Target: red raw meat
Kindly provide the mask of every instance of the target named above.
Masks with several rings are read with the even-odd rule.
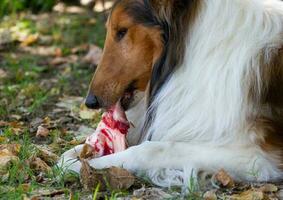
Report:
[[[86,144],[88,144],[92,149],[94,157],[99,157],[111,154],[118,152],[123,151],[127,148],[126,141],[126,136],[130,127],[130,124],[127,119],[125,112],[121,106],[119,102],[113,106],[106,112],[102,115],[102,119],[94,133],[86,139]]]

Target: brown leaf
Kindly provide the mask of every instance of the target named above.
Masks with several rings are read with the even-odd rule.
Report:
[[[51,123],[51,119],[49,117],[45,117],[43,120],[43,124],[49,127]]]
[[[3,151],[0,155],[0,171],[2,175],[3,170],[5,173],[5,171],[10,164],[14,161],[18,161],[20,159],[16,156],[10,155],[8,152],[5,156],[5,154]]]
[[[34,43],[38,41],[39,35],[37,34],[31,34],[33,35],[29,35],[24,39],[23,40],[21,43],[21,45],[22,47],[29,46]]]
[[[216,175],[215,173],[215,177],[218,182],[223,186],[226,187],[231,188],[235,186],[235,184],[233,180],[227,172],[223,169],[221,169]]]
[[[23,124],[22,122],[14,121],[13,122],[9,122],[8,125],[9,126],[10,126],[12,132],[17,135],[21,135],[23,132],[23,128],[24,130]]]
[[[46,198],[43,197],[49,197],[48,199],[54,197],[59,196],[63,194],[65,194],[66,190],[60,190],[48,189],[50,190],[46,189],[40,189],[36,190],[33,190],[32,193],[33,197],[32,195],[31,200],[35,200],[46,199]]]
[[[30,158],[28,162],[31,169],[35,171],[37,173],[44,172],[48,172],[52,169],[41,159],[36,157],[31,157],[33,158]]]
[[[84,144],[83,148],[80,155],[80,159],[86,159],[90,158],[94,156],[93,154],[93,150],[91,146],[87,144]]]
[[[68,63],[74,63],[78,61],[78,56],[76,55],[71,55],[67,57],[56,57],[49,62],[50,65],[55,66],[62,65]]]
[[[80,109],[79,114],[81,119],[95,119],[99,117],[100,115],[100,111],[98,110],[88,109],[84,103],[82,103],[80,107]]]
[[[31,185],[28,183],[23,183],[25,184],[21,184],[21,187],[24,192],[28,192],[30,188]]]
[[[126,170],[121,168],[113,167],[108,169],[98,170],[91,168],[88,163],[87,160],[82,160],[82,167],[80,173],[80,179],[84,189],[89,190],[93,190],[93,188],[99,184],[100,184],[100,188],[101,190],[105,190],[108,185],[111,189],[116,190],[124,190],[128,189],[133,185],[135,181],[135,177],[129,172]]]
[[[229,197],[228,199],[235,200],[264,200],[265,198],[265,196],[263,192],[262,191],[252,190],[247,190],[249,191],[245,191],[239,194],[236,194]]]
[[[7,151],[12,155],[17,156],[19,154],[21,146],[20,144],[4,144],[0,145],[0,156],[2,151]]]
[[[55,51],[54,55],[57,57],[62,57],[63,53],[61,48],[56,48]]]
[[[73,54],[77,54],[78,53],[87,51],[89,47],[88,44],[82,44],[82,45],[72,48],[71,51]]]
[[[134,198],[132,199],[142,199],[149,200],[153,199],[155,200],[172,199],[177,199],[179,198],[175,198],[172,195],[165,192],[160,188],[156,188],[152,187],[153,188],[147,188],[143,187],[139,189],[134,191],[133,194]]]
[[[133,185],[135,181],[135,177],[128,171],[122,168],[112,167],[109,169],[108,170],[107,179],[111,188],[111,189],[118,190],[128,189]]]
[[[4,173],[5,171],[10,164],[11,162],[19,160],[20,159],[16,156],[19,154],[20,148],[21,146],[18,144],[2,144],[4,145],[0,145],[0,170],[1,172],[2,170],[1,175],[3,171]]]
[[[37,156],[43,160],[45,162],[50,165],[54,164],[55,163],[59,160],[59,156],[48,150],[47,148],[39,146],[36,146],[38,150],[38,152]]]
[[[95,170],[90,167],[89,163],[85,160],[81,160],[82,166],[80,172],[80,180],[82,185],[85,190],[89,191],[93,190],[94,187],[95,189],[95,185],[99,184],[99,180],[97,179],[97,175],[94,174],[94,172]]]
[[[57,57],[55,58],[50,61],[50,65],[54,66],[61,65],[67,63],[68,63],[68,58],[62,57]]]
[[[273,184],[267,184],[259,188],[259,191],[261,191],[265,193],[273,193],[278,191],[278,187]]]
[[[3,136],[0,136],[0,143],[2,143],[6,142],[7,138]]]
[[[14,114],[13,114],[9,116],[11,117],[9,118],[12,118],[16,120],[20,120],[22,117],[22,116]]]
[[[46,128],[42,126],[39,126],[37,130],[36,137],[38,138],[43,137],[44,138],[48,136],[49,134],[49,130]]]
[[[205,194],[203,195],[203,199],[206,200],[217,200],[217,195],[216,197],[215,191],[209,191],[205,192]]]
[[[102,55],[102,49],[97,46],[93,45],[91,45],[89,49],[89,51],[85,57],[83,59],[84,62],[89,63],[94,65],[98,65],[101,59]]]
[[[8,126],[10,124],[8,122],[2,121],[0,119],[0,127]]]
[[[5,72],[3,69],[0,69],[0,79],[6,78],[7,76],[6,70]]]

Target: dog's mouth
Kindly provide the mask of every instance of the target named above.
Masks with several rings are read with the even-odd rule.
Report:
[[[125,90],[124,94],[120,100],[121,105],[125,111],[129,109],[131,105],[131,104],[134,100],[134,96],[135,96],[136,89],[134,85],[134,83],[131,83],[127,89]]]

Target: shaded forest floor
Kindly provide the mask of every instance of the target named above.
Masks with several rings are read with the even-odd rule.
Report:
[[[104,24],[106,15],[92,12],[79,7],[74,7],[63,12],[46,13],[35,15],[28,13],[23,13],[6,17],[0,22],[0,199],[93,199],[93,191],[87,192],[83,191],[78,174],[70,173],[66,174],[61,168],[54,165],[61,154],[74,146],[83,142],[86,136],[93,132],[100,118],[100,111],[90,111],[81,105],[101,52],[105,34]],[[104,199],[116,199],[120,197],[148,199],[175,199],[179,198],[194,199],[204,199],[203,195],[206,191],[206,199],[220,199],[277,199],[281,189],[281,185],[251,184],[238,184],[231,188],[219,187],[213,184],[206,186],[204,190],[200,190],[200,184],[193,181],[187,189],[191,191],[191,195],[184,197],[180,194],[180,189],[172,189],[164,191],[146,182],[142,182],[148,188],[139,190],[142,184],[135,188],[125,191],[114,191],[109,188],[100,195]]]

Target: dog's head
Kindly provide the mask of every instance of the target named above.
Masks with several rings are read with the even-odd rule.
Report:
[[[188,18],[185,9],[192,0],[118,0],[114,6],[112,11],[106,23],[107,33],[103,55],[92,80],[86,101],[86,105],[90,108],[108,107],[115,104],[119,99],[126,110],[134,99],[134,93],[138,91],[145,91],[148,87],[148,92],[149,96],[153,96],[158,90],[181,59],[183,55],[184,48],[180,43],[180,38],[184,37],[184,34],[180,28],[181,26],[185,27],[187,25],[181,23]]]

